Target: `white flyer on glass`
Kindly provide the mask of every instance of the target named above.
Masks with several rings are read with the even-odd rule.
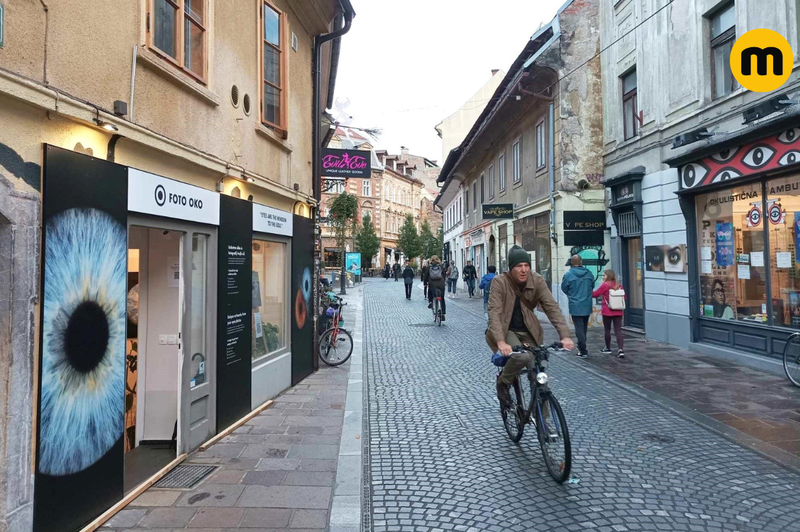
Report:
[[[777,268],[792,268],[792,252],[776,252],[776,260]]]
[[[167,258],[168,272],[167,286],[172,288],[179,287],[180,281],[180,263],[178,257],[173,256]]]
[[[738,264],[737,267],[737,275],[738,279],[743,280],[750,279],[750,266],[746,265]]]
[[[763,251],[754,252],[756,251],[750,253],[751,265],[754,267],[764,267],[764,262]]]
[[[708,260],[704,260],[702,261],[701,262],[701,273],[704,274],[712,274],[712,261]]]
[[[709,261],[712,260],[712,248],[710,247],[705,246],[701,248],[701,260],[705,261]]]
[[[257,338],[261,338],[263,334],[263,330],[261,321],[260,314],[259,312],[254,312],[253,317],[254,315],[255,329],[255,337]]]

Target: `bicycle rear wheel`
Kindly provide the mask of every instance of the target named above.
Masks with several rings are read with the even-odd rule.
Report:
[[[785,372],[789,380],[796,386],[800,387],[800,335],[795,334],[790,336],[784,348],[783,355],[783,364]]]
[[[515,443],[519,442],[523,435],[524,427],[523,395],[521,392],[520,381],[518,377],[515,381],[509,394],[511,398],[511,406],[506,406],[501,403],[501,413],[505,429],[510,439]]]
[[[569,478],[571,467],[571,445],[566,420],[559,403],[552,393],[547,392],[543,395],[539,394],[536,401],[535,409],[537,432],[545,463],[549,473],[556,482],[562,483]]]
[[[349,332],[341,328],[337,329],[331,328],[324,332],[320,339],[320,351],[319,355],[322,361],[328,365],[333,366],[341,365],[349,359],[353,350],[353,341]]]

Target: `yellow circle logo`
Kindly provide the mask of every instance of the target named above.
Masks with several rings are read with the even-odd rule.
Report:
[[[731,52],[730,59],[731,70],[734,76],[741,85],[754,92],[767,92],[777,89],[785,83],[792,71],[793,65],[793,55],[790,45],[782,35],[772,30],[766,29],[755,29],[746,33],[736,40]]]

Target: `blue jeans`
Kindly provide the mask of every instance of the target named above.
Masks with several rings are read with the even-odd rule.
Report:
[[[447,282],[448,288],[448,292],[455,294],[456,292],[457,279],[449,279],[448,277]]]
[[[467,279],[466,281],[468,288],[469,295],[470,297],[474,296],[475,288],[475,279]]]

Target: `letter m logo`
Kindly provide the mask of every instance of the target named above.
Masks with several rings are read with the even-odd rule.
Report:
[[[766,76],[768,67],[767,57],[771,56],[773,61],[773,75],[778,76],[783,76],[783,53],[779,48],[775,47],[760,48],[758,47],[748,47],[741,51],[741,71],[742,75],[752,75],[752,58],[756,57],[757,61],[756,66],[756,71],[759,76]]]

